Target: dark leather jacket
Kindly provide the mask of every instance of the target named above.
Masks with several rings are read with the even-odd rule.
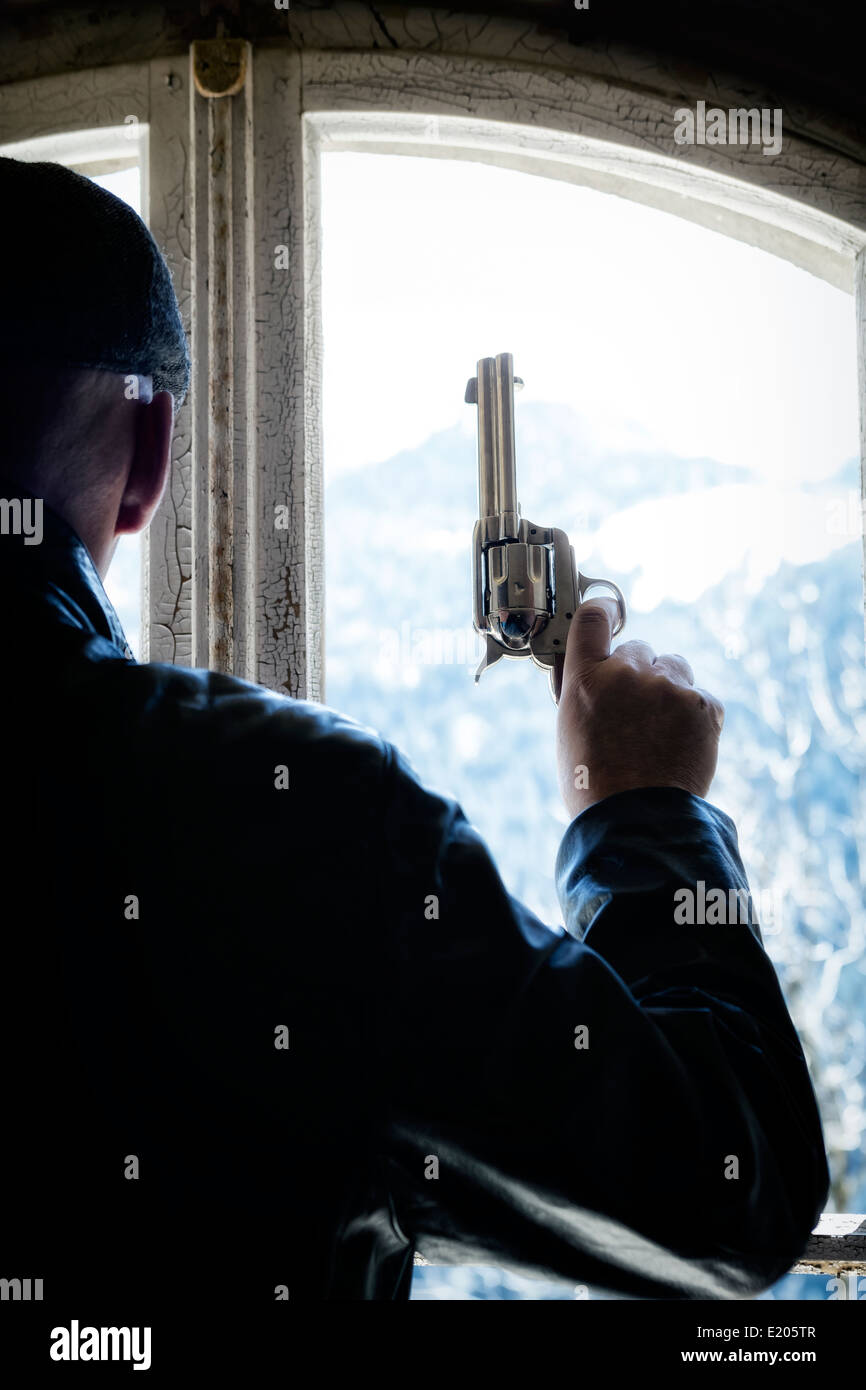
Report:
[[[42,1277],[53,1308],[66,1317],[122,1292],[127,1323],[156,1291],[185,1307],[203,1283],[271,1306],[284,1287],[292,1300],[406,1299],[416,1250],[435,1263],[482,1262],[646,1298],[744,1297],[783,1275],[798,1255],[827,1197],[822,1131],[803,1054],[757,928],[675,925],[674,892],[685,885],[746,888],[733,822],[709,803],[673,788],[613,795],[570,824],[555,866],[565,928],[548,929],[506,891],[484,843],[453,801],[424,788],[397,749],[339,712],[211,672],[135,662],[83,543],[47,509],[42,545],[0,536],[3,593],[4,937],[4,1273]]]

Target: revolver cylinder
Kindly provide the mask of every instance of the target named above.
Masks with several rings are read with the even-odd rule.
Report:
[[[477,683],[483,670],[502,657],[527,657],[550,671],[552,688],[555,657],[565,652],[568,629],[577,607],[590,588],[607,588],[615,597],[620,611],[614,633],[621,631],[626,617],[625,598],[612,581],[584,577],[576,568],[574,552],[564,531],[533,525],[521,516],[517,495],[514,413],[514,391],[524,383],[514,376],[511,353],[477,361],[477,375],[468,381],[465,398],[478,409],[478,481],[479,511],[473,537],[473,618],[475,629],[486,638],[486,651],[475,677]]]

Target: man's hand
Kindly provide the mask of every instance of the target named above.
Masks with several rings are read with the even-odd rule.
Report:
[[[691,666],[679,655],[658,655],[643,641],[629,641],[610,652],[611,636],[617,612],[613,599],[598,599],[582,604],[572,620],[565,657],[555,670],[558,695],[557,750],[560,790],[572,817],[610,794],[645,787],[678,787],[702,797],[707,794],[716,769],[719,739],[724,719],[724,707],[709,693],[695,687]]]

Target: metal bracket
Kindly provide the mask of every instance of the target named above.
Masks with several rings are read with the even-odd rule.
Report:
[[[192,66],[195,85],[198,92],[204,97],[212,99],[236,95],[243,88],[247,72],[249,45],[246,40],[234,38],[217,38],[205,40],[197,40],[192,43]]]

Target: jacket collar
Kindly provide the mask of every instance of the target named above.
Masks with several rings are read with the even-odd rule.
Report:
[[[51,604],[62,620],[106,638],[127,658],[134,659],[119,619],[107,595],[87,547],[70,525],[44,502],[15,482],[0,476],[0,569],[5,587],[14,587],[51,596]],[[17,513],[16,501],[26,505],[25,515],[32,520],[41,516],[41,537],[36,527],[30,537],[14,532],[14,517]]]

